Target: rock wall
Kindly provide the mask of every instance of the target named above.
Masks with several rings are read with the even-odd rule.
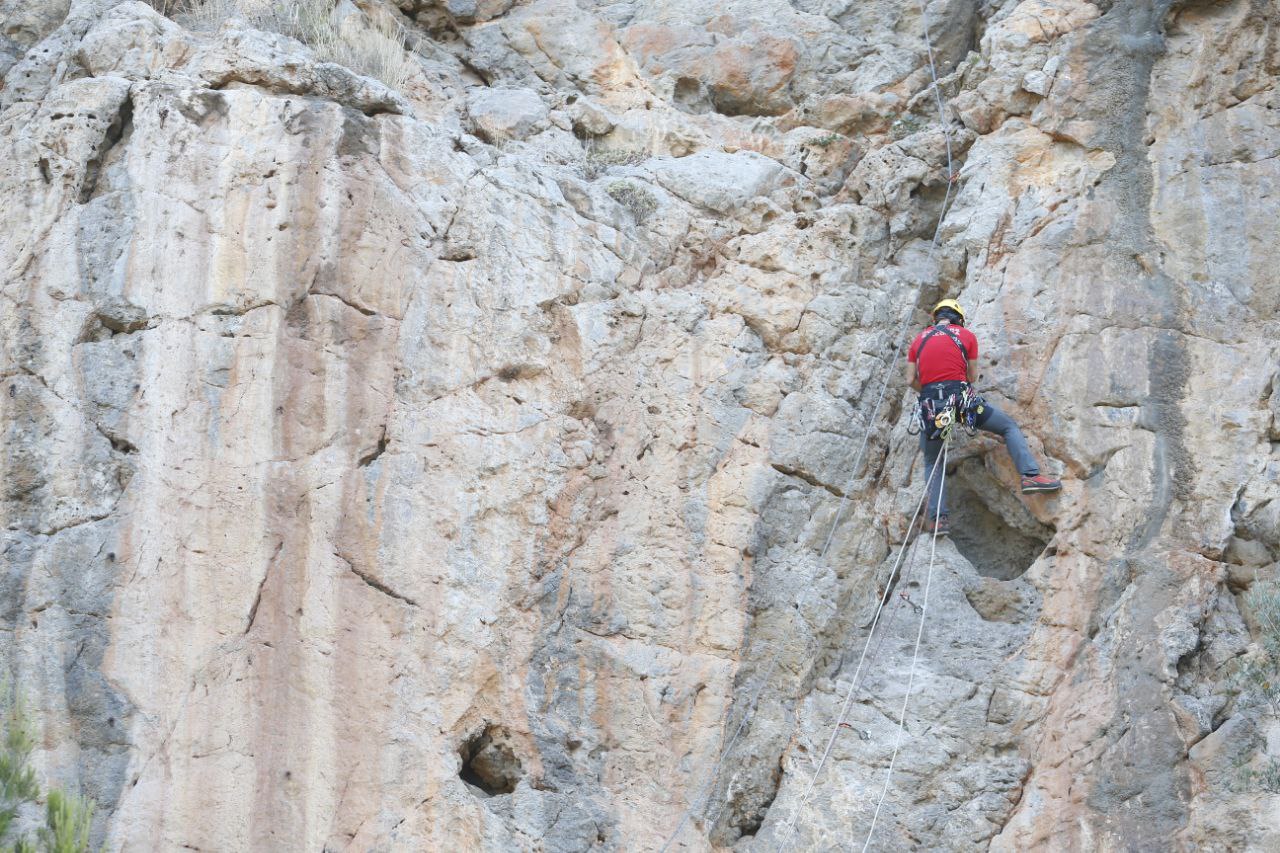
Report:
[[[0,657],[39,715],[41,771],[96,798],[95,838],[112,850],[453,850],[862,849],[881,792],[908,681],[915,692],[870,850],[1270,850],[1280,843],[1280,797],[1240,776],[1280,757],[1280,718],[1242,691],[1232,665],[1258,653],[1261,629],[1245,595],[1280,559],[1279,323],[1280,11],[1268,0],[935,0],[931,2],[568,0],[344,0],[336,14],[348,36],[375,19],[402,27],[414,71],[397,91],[246,23],[163,15],[138,0],[0,1],[0,425],[4,429]],[[951,457],[957,535],[927,552],[899,553],[923,480],[899,364],[903,321],[943,294],[963,301],[983,345],[981,389],[1022,423],[1062,496],[1021,498],[1006,454],[990,436],[964,440]],[[903,557],[867,667],[857,668],[877,600]],[[927,25],[946,104],[940,121],[926,48]],[[928,617],[912,678],[919,613]]]

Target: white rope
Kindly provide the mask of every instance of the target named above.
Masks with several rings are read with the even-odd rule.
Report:
[[[922,16],[927,55],[939,121],[943,132],[947,158],[946,190],[931,242],[929,260],[933,260],[940,241],[940,233],[951,198],[955,175],[952,143],[945,111],[945,104],[938,82],[933,48],[929,32],[930,22],[923,0],[919,0],[919,8]],[[924,289],[922,282],[908,308],[893,339],[893,351],[871,417],[868,421],[849,484],[842,494],[839,506],[821,555],[825,557],[847,501],[849,492],[857,475],[871,426],[877,419],[891,375],[891,366],[894,362],[904,334],[919,303],[919,298]]]
[[[666,853],[688,822],[693,810],[693,804],[703,797],[714,783],[721,766],[738,739],[747,721],[753,712],[761,692],[775,668],[781,652],[781,644],[774,644],[774,650],[766,669],[766,675],[761,681],[747,711],[744,715],[728,745],[721,752],[702,790],[686,807],[677,826],[661,848],[661,853]],[[842,493],[830,530],[818,557],[819,562],[825,560],[849,496],[855,482],[865,454],[871,429],[877,418],[887,389],[898,347],[895,343],[893,356],[886,364],[885,373],[872,415],[866,422],[850,479]],[[919,289],[904,320],[908,321],[918,302],[920,293]],[[884,605],[884,598],[876,612],[872,632]],[[897,336],[899,342],[906,327],[905,321]],[[886,583],[886,594],[892,585]],[[911,525],[915,523],[916,515],[913,514]],[[916,510],[917,515],[921,507],[918,503]],[[859,669],[863,665],[860,658]]]
[[[935,101],[946,147],[947,165],[946,190],[931,242],[929,257],[930,262],[935,257],[940,241],[941,230],[951,198],[954,179],[954,161],[951,137],[945,111],[945,104],[938,81],[935,56],[929,31],[930,22],[924,0],[918,0],[918,5],[922,18],[924,36]],[[839,717],[818,766],[800,802],[793,811],[785,826],[779,844],[779,849],[788,843],[799,814],[807,802],[816,781],[839,734],[845,716],[854,696],[858,677],[867,649],[870,644],[880,617],[880,612],[886,600],[882,597],[864,647],[854,679]],[[895,340],[894,349],[895,356],[911,317],[918,304],[923,287],[917,287],[916,296],[905,316]],[[886,371],[874,412],[878,413],[889,378],[889,371]],[[829,544],[845,502],[842,495],[842,501],[828,539]],[[934,543],[936,548],[936,519],[935,521]],[[886,584],[886,594],[891,585]],[[925,487],[927,495],[929,481]],[[905,546],[899,557],[906,551]],[[932,566],[932,554],[930,570]]]
[[[918,0],[918,7],[922,16],[923,30],[933,89],[940,120],[943,126],[948,165],[948,188],[953,178],[952,165],[953,160],[950,134],[947,130],[944,102],[938,82],[934,51],[929,33],[930,21],[924,0]],[[938,240],[938,235],[942,222],[941,216],[936,226],[933,241],[936,248]]]
[[[905,729],[905,719],[914,684],[923,632],[927,615],[929,596],[936,555],[936,546],[938,535],[938,521],[941,515],[942,500],[941,495],[935,509],[934,526],[929,563],[921,608],[920,620],[915,641],[911,666],[894,745],[886,772],[884,783],[862,851],[866,853],[872,839],[878,819],[889,787],[894,766]],[[942,468],[941,488],[945,488],[945,471],[949,448],[949,441],[944,441],[941,458],[935,465]]]
[[[891,591],[894,587],[894,580],[906,554],[915,547],[913,542],[910,547],[905,540],[895,560],[871,623],[870,628],[838,717],[819,761],[801,798],[783,828],[779,846],[788,843],[798,817],[807,803],[828,759],[860,685],[860,678],[867,655],[884,609]],[[908,538],[914,528],[929,492],[933,476],[939,470],[935,466],[923,488],[907,529]]]
[[[885,365],[884,376],[870,417],[866,420],[863,434],[848,483],[843,491],[827,537],[817,559],[821,562],[826,558],[864,459],[872,426],[877,422],[904,334],[918,305],[923,289],[923,282],[918,286],[893,339],[893,349]],[[933,260],[938,247],[941,230],[951,199],[955,176],[952,143],[945,113],[945,105],[938,82],[933,48],[929,32],[929,19],[923,0],[918,0],[924,27],[924,32],[932,84],[945,143],[947,163],[946,189],[931,241],[929,260]],[[728,745],[721,753],[708,780],[702,790],[706,792],[713,784],[725,758],[736,742],[753,710],[763,687],[768,681],[767,676],[761,683],[748,709]],[[665,853],[687,823],[693,809],[693,802],[689,802],[676,828],[661,849]],[[776,645],[766,671],[772,675],[781,651],[781,645]]]

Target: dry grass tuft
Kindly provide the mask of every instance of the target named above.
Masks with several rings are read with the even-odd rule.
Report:
[[[642,222],[658,208],[658,201],[655,195],[642,185],[626,181],[613,181],[606,189],[606,193],[617,202],[630,211],[637,223]]]
[[[404,34],[394,23],[373,20],[359,10],[340,19],[333,0],[148,0],[157,10],[195,31],[215,32],[233,18],[240,18],[251,27],[283,34],[309,45],[319,60],[343,65],[360,74],[378,79],[392,88],[402,88],[414,68],[412,56],[407,50]]]

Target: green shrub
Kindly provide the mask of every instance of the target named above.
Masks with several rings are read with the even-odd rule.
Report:
[[[1280,793],[1280,759],[1270,757],[1258,767],[1251,766],[1246,762],[1237,765],[1237,784],[1233,786],[1236,790],[1247,791],[1261,791],[1273,794]]]
[[[92,822],[93,804],[77,795],[64,793],[54,788],[48,794],[46,804],[46,826],[39,830],[39,838],[43,849],[52,853],[80,853],[89,849],[89,836]]]
[[[843,138],[841,135],[833,132],[822,136],[815,137],[809,140],[809,144],[815,147],[826,148]]]
[[[45,825],[39,828],[34,837],[27,835],[12,838],[15,822],[22,806],[39,802],[42,794],[34,770],[30,765],[30,757],[35,745],[33,726],[20,698],[6,690],[0,690],[0,701],[5,705],[0,720],[0,853],[83,853],[89,850],[89,836],[94,806],[91,801],[53,788],[45,796]]]
[[[1255,583],[1246,595],[1246,602],[1261,630],[1260,638],[1265,652],[1274,661],[1280,664],[1280,581],[1271,580]]]
[[[1264,700],[1272,713],[1280,717],[1280,581],[1263,581],[1254,584],[1245,597],[1245,603],[1259,628],[1259,650],[1238,660],[1233,679],[1235,688],[1246,701]]]
[[[34,770],[29,765],[29,759],[35,743],[29,722],[16,699],[10,699],[1,721],[3,750],[0,754],[0,843],[4,840],[18,815],[19,808],[24,804],[38,800],[39,789]]]

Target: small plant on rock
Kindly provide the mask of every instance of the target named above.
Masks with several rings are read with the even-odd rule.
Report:
[[[642,222],[657,209],[658,203],[656,196],[649,190],[643,186],[626,181],[614,181],[608,185],[606,191],[610,197],[629,210],[637,222]]]
[[[1260,630],[1258,651],[1240,660],[1235,673],[1236,686],[1246,698],[1264,700],[1271,713],[1280,718],[1280,581],[1263,581],[1254,584],[1245,597],[1245,601]]]
[[[588,180],[594,180],[603,174],[611,167],[636,165],[648,159],[648,153],[642,150],[631,148],[620,148],[600,149],[592,144],[587,150],[585,173]]]
[[[842,138],[841,135],[833,132],[822,136],[815,137],[809,141],[810,145],[815,147],[824,148],[824,149],[837,142]]]
[[[45,825],[38,828],[34,836],[26,835],[12,838],[15,823],[23,806],[36,803],[41,797],[40,787],[29,759],[36,743],[33,727],[20,698],[0,689],[0,706],[4,707],[0,720],[0,851],[11,853],[81,853],[88,850],[93,804],[79,796],[54,789],[46,794]]]
[[[1232,685],[1238,692],[1238,705],[1264,705],[1264,715],[1280,719],[1280,581],[1263,581],[1254,584],[1245,597],[1245,602],[1259,629],[1259,649],[1239,659],[1232,678]],[[1235,788],[1280,793],[1280,758],[1268,755],[1251,755],[1250,751],[1242,753],[1235,765],[1237,774]]]
[[[1273,794],[1280,793],[1280,759],[1270,757],[1258,767],[1251,767],[1246,756],[1246,760],[1236,765],[1238,775],[1236,789],[1246,791],[1261,791]]]

